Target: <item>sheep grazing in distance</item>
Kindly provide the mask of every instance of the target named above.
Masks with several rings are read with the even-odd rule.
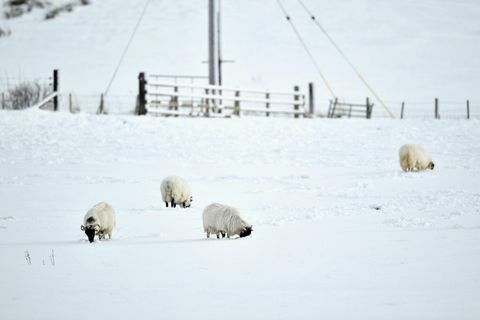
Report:
[[[187,182],[183,178],[176,176],[169,176],[164,179],[161,184],[160,188],[161,190],[162,198],[168,208],[169,202],[174,209],[177,204],[182,206],[184,208],[190,207],[193,200],[191,193],[190,188]]]
[[[82,231],[83,230],[87,236],[90,243],[94,242],[94,237],[98,235],[99,240],[105,239],[105,234],[108,234],[110,240],[112,235],[112,231],[116,224],[115,213],[113,209],[108,203],[104,202],[100,202],[94,206],[85,214],[84,219],[84,224],[80,226]]]
[[[217,238],[224,237],[231,237],[237,235],[242,238],[250,235],[253,232],[252,225],[250,225],[241,218],[237,209],[232,207],[216,203],[212,203],[206,207],[203,212],[203,222],[204,230],[207,234],[207,237],[210,237],[210,234],[216,234]]]
[[[415,168],[417,171],[429,169],[434,169],[434,164],[431,158],[420,145],[416,144],[404,144],[399,150],[400,167],[406,172],[413,171]]]

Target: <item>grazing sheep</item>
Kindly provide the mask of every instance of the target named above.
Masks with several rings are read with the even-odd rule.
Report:
[[[116,224],[115,213],[112,207],[108,203],[104,202],[100,202],[93,207],[88,211],[84,217],[84,225],[81,225],[81,230],[83,230],[87,236],[90,243],[92,243],[96,234],[100,239],[98,240],[105,239],[105,234],[108,234],[110,240],[111,239],[112,231]]]
[[[404,144],[399,150],[399,155],[401,168],[406,172],[411,171],[415,169],[419,171],[429,169],[434,169],[434,164],[431,158],[424,150],[420,145],[416,144]]]
[[[210,237],[210,234],[216,234],[218,238],[227,236],[229,238],[236,235],[243,237],[249,236],[253,230],[251,225],[249,225],[241,218],[237,209],[232,207],[216,203],[213,203],[206,207],[203,212],[203,222],[204,230],[207,234],[207,237]]]
[[[178,203],[180,205],[184,208],[190,207],[193,200],[191,193],[190,188],[186,181],[182,178],[177,176],[169,176],[163,180],[160,187],[162,195],[162,198],[168,208],[169,202],[174,209]]]

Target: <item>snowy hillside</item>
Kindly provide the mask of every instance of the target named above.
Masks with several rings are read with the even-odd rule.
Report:
[[[442,120],[305,120],[254,118],[230,119],[193,119],[79,115],[28,110],[22,112],[0,111],[0,319],[84,319],[86,311],[102,318],[126,319],[141,318],[207,319],[215,315],[228,315],[229,319],[473,319],[480,317],[480,263],[479,122]],[[204,207],[214,201],[236,206],[254,227],[253,236],[241,239],[206,239],[202,229],[201,213]],[[88,243],[80,227],[84,213],[98,201],[109,201],[117,211],[117,227],[111,241]],[[191,183],[194,200],[191,209],[165,208],[159,192],[160,180],[171,174],[181,175]],[[420,173],[403,173],[398,165],[397,150],[402,143],[420,142],[434,158],[436,170]],[[99,300],[105,308],[95,309]]]
[[[387,1],[362,0],[358,1],[314,1],[304,0],[362,73],[395,113],[399,113],[401,101],[407,102],[406,115],[432,115],[433,99],[439,97],[443,108],[455,115],[464,115],[466,98],[472,100],[472,109],[480,114],[480,60],[476,57],[480,47],[480,32],[478,21],[480,14],[480,4],[477,0]],[[15,19],[0,18],[0,25],[12,31],[10,36],[0,38],[0,86],[12,79],[29,79],[49,76],[53,68],[61,69],[61,89],[64,94],[73,93],[85,110],[94,110],[98,106],[100,93],[105,90],[118,60],[142,9],[143,1],[93,0],[91,5],[76,8],[72,13],[64,13],[52,20],[43,21],[44,11],[36,10],[32,14]],[[231,86],[243,86],[284,90],[299,84],[303,89],[310,80],[316,84],[318,110],[325,112],[330,98],[317,73],[274,0],[262,1],[239,1],[223,0],[222,5],[223,55],[225,59],[233,59],[236,63],[224,65],[224,84]],[[137,89],[136,78],[139,72],[171,74],[207,74],[207,65],[200,63],[207,58],[207,1],[159,1],[151,1],[140,28],[112,86],[108,102],[112,112],[132,110]],[[284,0],[284,4],[339,98],[351,101],[364,101],[365,97],[371,95],[315,26],[296,1]],[[376,115],[384,115],[380,108],[375,108]]]

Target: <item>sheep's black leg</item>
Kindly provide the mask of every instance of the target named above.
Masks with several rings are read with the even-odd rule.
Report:
[[[218,232],[217,234],[217,239],[219,239],[220,238],[220,234]]]
[[[168,207],[168,202],[165,202],[167,209]]]
[[[173,199],[171,201],[171,207],[175,208],[175,203]]]
[[[183,208],[186,208],[186,204],[187,203],[183,202]]]
[[[224,238],[226,235],[226,233],[224,232],[220,233],[222,234],[222,238]]]

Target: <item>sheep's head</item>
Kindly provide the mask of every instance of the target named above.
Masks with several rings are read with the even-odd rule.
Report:
[[[434,168],[434,163],[432,162],[430,162],[428,166],[429,169],[433,170]]]
[[[241,238],[246,237],[250,235],[251,235],[252,231],[253,231],[252,226],[251,224],[250,226],[248,226],[244,227],[242,231],[241,231],[239,235]]]
[[[193,197],[191,195],[190,199],[184,202],[183,205],[184,208],[187,208],[191,206],[191,202],[193,201]]]
[[[81,228],[82,232],[83,230],[87,236],[90,243],[94,242],[94,238],[95,236],[98,232],[100,228],[98,224],[94,224],[96,225],[83,226],[82,224]]]

